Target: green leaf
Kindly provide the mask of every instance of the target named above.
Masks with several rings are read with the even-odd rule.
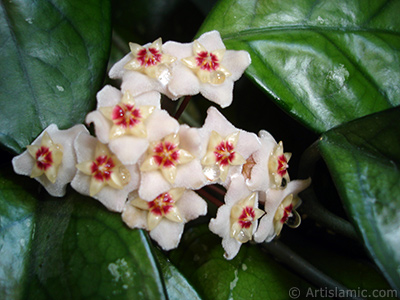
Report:
[[[0,172],[0,276],[0,294],[2,299],[22,299],[23,290],[21,287],[25,285],[25,280],[27,272],[27,267],[29,263],[29,252],[31,249],[32,238],[35,232],[35,211],[37,206],[36,195],[37,186],[28,178],[19,178],[15,175],[9,176],[10,171],[4,173],[4,165]],[[15,178],[19,179],[17,184]]]
[[[311,223],[308,217],[303,220],[301,227],[295,230],[289,228],[281,235],[281,241],[288,245],[293,251],[321,271],[349,289],[349,290],[364,291],[363,299],[366,295],[372,295],[375,290],[384,291],[389,291],[391,288],[377,267],[368,258],[359,243],[327,232],[323,229],[314,226],[310,227]],[[390,295],[388,292],[386,299],[394,299],[395,294]],[[308,201],[304,197],[303,201]]]
[[[2,295],[7,295],[7,299],[160,299],[165,299],[163,282],[146,233],[140,230],[132,230],[125,226],[119,214],[108,211],[97,201],[80,195],[71,190],[66,197],[59,199],[52,198],[45,193],[38,195],[28,190],[20,176],[12,175],[9,170],[0,175],[1,225],[0,240],[2,259],[0,265],[0,291]],[[12,182],[22,182],[17,184]]]
[[[201,298],[183,275],[177,269],[165,256],[160,250],[156,250],[155,253],[163,274],[164,280],[166,287],[168,295],[168,300],[178,300],[185,299],[196,300],[200,300]]]
[[[392,107],[400,104],[400,18],[397,17],[400,12],[400,2],[387,0],[367,1],[363,0],[347,1],[313,1],[305,0],[295,1],[224,0],[219,2],[204,24],[199,33],[215,29],[220,32],[228,49],[247,50],[252,58],[252,63],[246,72],[262,89],[271,94],[279,106],[313,130],[320,133],[338,125],[360,117]]]
[[[28,0],[14,1],[0,0],[0,54],[2,58],[0,62],[0,99],[2,108],[0,112],[0,143],[14,152],[20,153],[44,128],[55,122],[62,130],[83,122],[87,112],[94,107],[94,96],[102,82],[108,56],[110,40],[110,5],[108,0],[71,1],[51,0],[32,1]]]
[[[400,290],[400,229],[398,224],[400,217],[400,125],[398,121],[400,117],[400,106],[389,110],[360,119],[327,132],[323,135],[319,145],[322,155],[326,162],[347,210],[362,236],[369,252],[392,286]]]
[[[292,273],[287,270],[276,262],[269,256],[262,252],[258,246],[246,244],[242,245],[240,252],[234,259],[230,261],[226,260],[223,256],[224,251],[221,245],[221,239],[210,232],[207,226],[199,226],[189,230],[185,233],[178,249],[173,251],[170,256],[171,260],[177,267],[195,287],[203,299],[211,299],[216,300],[221,299],[287,299],[290,288],[295,287],[299,288],[301,294],[305,295],[309,285]]]

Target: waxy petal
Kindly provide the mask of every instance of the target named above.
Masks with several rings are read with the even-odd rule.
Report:
[[[254,240],[258,243],[265,242],[263,241],[269,242],[276,236],[277,232],[281,230],[281,228],[274,228],[274,218],[275,214],[285,197],[291,194],[295,196],[302,191],[308,187],[311,183],[311,178],[304,180],[294,180],[288,183],[284,189],[269,189],[268,192],[262,194],[266,197],[264,208],[266,214],[261,219],[257,230],[254,235]]]
[[[238,80],[249,65],[251,61],[250,55],[245,51],[240,51],[226,50],[219,33],[216,30],[202,34],[197,40],[192,43],[182,44],[174,42],[168,42],[163,45],[164,53],[174,54],[177,58],[177,62],[173,64],[171,79],[168,86],[169,93],[173,95],[172,99],[177,99],[186,95],[195,95],[200,93],[206,98],[218,104],[223,108],[229,106],[232,102],[232,94],[234,81]],[[199,72],[199,70],[193,72],[192,69],[197,69],[197,61],[193,56],[202,52],[212,52],[214,56],[220,60],[218,69],[212,74],[212,72]]]
[[[12,162],[15,172],[22,175],[31,176],[33,171],[34,179],[41,183],[50,195],[57,197],[61,197],[65,195],[66,190],[66,186],[73,178],[76,172],[75,166],[76,162],[75,152],[73,148],[74,139],[76,138],[79,133],[88,131],[84,125],[78,125],[66,130],[59,130],[55,124],[51,124],[32,143],[25,152],[13,158]],[[52,145],[62,145],[62,155],[55,150],[52,157],[54,162],[59,163],[56,179],[54,177],[55,170],[47,169],[50,179],[44,175],[44,171],[40,174],[38,168],[34,169],[36,162],[33,155],[37,152],[43,139],[46,132],[52,141]]]
[[[121,164],[117,171],[117,176],[111,174],[112,184],[115,188],[105,184],[102,188],[102,181],[94,179],[94,176],[86,175],[83,171],[78,171],[72,181],[71,186],[80,193],[86,195],[93,195],[92,197],[98,200],[110,210],[121,212],[123,209],[129,192],[138,188],[139,182],[139,171],[137,165],[131,165],[123,167]],[[82,164],[80,163],[93,161],[94,153],[104,153],[102,147],[97,147],[98,140],[88,134],[80,134],[76,139],[74,145],[77,157],[78,165],[82,166],[82,170],[89,169],[91,172],[91,166]],[[118,190],[118,186],[122,183],[123,188]]]

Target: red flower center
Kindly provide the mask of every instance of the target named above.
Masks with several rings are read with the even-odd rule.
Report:
[[[239,217],[238,223],[239,223],[242,228],[249,228],[254,220],[255,216],[255,212],[253,208],[253,207],[246,206],[242,211],[242,213]]]
[[[166,167],[174,166],[178,160],[179,158],[179,150],[176,145],[170,142],[160,142],[152,151],[156,154],[153,156],[156,162],[159,166]]]
[[[158,50],[154,48],[150,48],[148,49],[144,48],[144,49],[139,50],[137,54],[137,60],[140,62],[141,66],[146,67],[155,66],[159,63],[161,62],[162,54]]]
[[[217,70],[220,64],[216,55],[210,52],[205,51],[201,51],[203,52],[198,53],[196,57],[197,66],[201,68],[202,70],[213,71]]]
[[[139,109],[135,108],[135,106],[134,105],[124,104],[120,104],[115,106],[112,112],[112,119],[114,123],[115,124],[124,128],[129,127],[133,127],[140,122],[140,121],[142,117]]]
[[[278,167],[277,172],[282,178],[287,172],[288,165],[286,157],[282,154],[282,155],[278,157]]]
[[[168,193],[163,193],[165,194],[161,194],[158,196],[152,201],[148,203],[149,209],[150,212],[156,215],[162,216],[166,214],[172,209],[174,205],[174,201],[170,194]]]
[[[115,165],[111,157],[106,156],[108,155],[104,155],[102,156],[98,156],[93,162],[91,168],[92,175],[96,180],[101,181],[105,181],[109,180],[113,171],[112,169],[116,166]]]
[[[52,153],[48,147],[41,146],[37,151],[36,154],[36,164],[39,169],[45,171],[52,165],[53,161],[52,157]]]
[[[219,145],[215,147],[215,151],[214,152],[216,158],[216,162],[221,165],[225,166],[232,162],[235,157],[235,155],[234,146],[228,141],[222,141]]]
[[[291,203],[290,205],[284,208],[284,213],[282,219],[280,221],[281,223],[285,223],[292,214],[293,206]]]

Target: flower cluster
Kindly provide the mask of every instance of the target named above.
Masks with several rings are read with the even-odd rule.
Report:
[[[226,259],[232,259],[239,251],[241,244],[253,239],[257,242],[269,241],[281,231],[283,224],[298,226],[301,220],[295,210],[301,202],[297,195],[310,184],[310,180],[290,180],[287,171],[290,154],[284,153],[282,143],[277,143],[268,132],[262,131],[257,135],[236,128],[214,107],[208,108],[206,120],[201,128],[193,128],[186,125],[181,125],[162,108],[160,103],[161,93],[174,100],[183,96],[200,94],[224,108],[232,102],[233,82],[239,79],[250,63],[250,57],[247,52],[226,50],[218,31],[212,31],[204,34],[192,43],[184,44],[173,42],[162,43],[161,39],[143,46],[130,42],[130,52],[110,69],[109,77],[122,79],[121,89],[106,85],[97,95],[97,108],[86,116],[86,123],[94,125],[96,137],[91,136],[84,125],[77,125],[67,130],[59,130],[55,124],[50,125],[23,153],[13,159],[15,173],[31,176],[40,182],[52,196],[60,197],[64,195],[68,182],[79,193],[95,198],[109,210],[121,213],[123,221],[131,228],[141,228],[150,232],[150,236],[166,251],[178,246],[186,222],[207,214],[207,204],[195,191],[209,185],[218,183],[227,189],[225,201],[209,224],[210,230],[221,237]]]

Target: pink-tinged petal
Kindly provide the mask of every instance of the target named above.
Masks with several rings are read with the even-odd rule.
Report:
[[[277,144],[274,138],[267,131],[261,130],[259,134],[261,144],[261,148],[255,152],[252,156],[254,160],[255,164],[250,171],[249,176],[245,176],[246,180],[246,183],[250,190],[255,191],[267,191],[267,189],[271,187],[271,181],[268,168],[268,161],[270,156],[276,144]]]
[[[199,43],[205,47],[208,51],[214,51],[220,49],[225,49],[225,46],[218,31],[214,30],[214,31],[207,32],[203,34],[197,39]]]
[[[210,221],[209,226],[210,231],[222,237],[222,246],[225,250],[224,257],[229,260],[233,259],[239,251],[242,244],[235,239],[230,237],[230,229],[227,225],[230,215],[231,207],[224,205],[218,209],[217,214],[217,218]]]
[[[251,63],[250,55],[245,51],[240,51],[226,50],[219,33],[215,31],[204,33],[195,43],[182,44],[171,42],[167,42],[164,46],[164,51],[175,54],[178,60],[173,65],[172,76],[168,88],[172,95],[176,98],[186,95],[193,95],[200,93],[206,98],[218,104],[222,107],[228,107],[232,102],[233,82],[239,79],[245,70]],[[195,53],[200,53],[205,51],[212,53],[222,61],[218,61],[219,69],[213,74],[200,74],[201,80],[196,75],[190,68],[195,66],[197,62],[194,57]],[[179,63],[181,59],[185,59],[185,63]],[[217,84],[203,83],[208,81],[212,82]]]
[[[155,197],[161,193],[168,191],[172,187],[183,187],[189,189],[198,189],[206,184],[206,179],[202,172],[202,167],[199,161],[197,159],[183,165],[179,165],[174,183],[170,184],[159,171],[143,172],[141,175],[141,181],[140,185],[139,190],[140,197],[144,199],[149,200]]]
[[[96,110],[89,113],[86,117],[85,121],[88,125],[89,124],[93,123],[94,125],[95,133],[100,142],[104,143],[108,143],[110,140],[109,136],[111,128],[111,122],[108,121],[100,111]]]
[[[120,101],[123,95],[120,90],[112,86],[108,85],[106,85],[98,92],[96,96],[97,102],[97,110],[101,107],[112,107],[118,104]]]
[[[225,67],[230,71],[231,75],[230,80],[235,81],[239,79],[247,68],[251,63],[251,59],[249,53],[246,51],[237,51],[227,50],[221,63]]]
[[[231,235],[232,224],[231,223],[231,216],[232,210],[236,204],[243,202],[247,199],[255,211],[253,216],[258,217],[261,215],[257,211],[258,204],[257,193],[252,194],[248,189],[242,176],[234,176],[225,196],[225,204],[218,209],[216,218],[211,220],[209,226],[210,230],[222,238],[222,245],[225,251],[224,255],[226,259],[231,259],[235,257],[239,250],[242,243],[239,242],[236,238]],[[248,234],[252,234],[255,232],[257,223],[257,218],[253,222],[251,230]]]
[[[199,157],[201,152],[202,142],[201,138],[199,134],[199,129],[197,128],[191,128],[187,125],[185,124],[180,126],[179,130],[180,142],[180,148],[186,150],[193,155],[197,157]]]
[[[211,136],[214,135],[213,131],[217,132],[222,138],[228,137],[237,132],[240,132],[234,152],[242,156],[243,160],[240,159],[235,162],[240,164],[237,166],[229,165],[228,171],[223,170],[227,167],[223,167],[220,171],[227,172],[226,181],[222,182],[225,186],[228,186],[230,181],[230,177],[237,173],[241,173],[242,169],[241,163],[245,161],[249,156],[260,148],[261,144],[258,138],[255,134],[246,132],[235,128],[216,108],[210,107],[207,112],[207,117],[203,126],[199,131],[199,133],[203,141],[209,141]],[[208,153],[210,152],[209,147],[205,142],[202,149],[203,157],[207,155],[211,163],[211,158]],[[213,173],[211,169],[206,173]],[[235,155],[231,158],[234,159]]]
[[[121,87],[122,91],[130,91],[134,96],[151,91],[157,91],[172,97],[167,89],[167,85],[171,76],[170,64],[175,61],[175,57],[168,54],[164,55],[160,44],[161,38],[152,43],[141,46],[130,42],[131,52],[114,65],[109,72],[109,76],[115,79],[122,78],[122,83]]]
[[[63,154],[62,161],[59,167],[56,180],[53,184],[46,176],[42,175],[34,178],[43,185],[49,194],[55,197],[61,197],[65,195],[66,191],[66,186],[72,179],[75,175],[76,171],[75,167],[76,161],[75,152],[73,148],[73,143],[78,134],[82,132],[87,132],[85,125],[77,125],[65,130],[59,130],[55,124],[51,124],[31,143],[39,148],[44,132],[47,132],[52,139],[53,143],[62,145],[63,149]],[[21,154],[13,158],[12,162],[15,172],[22,175],[31,176],[32,168],[35,162],[32,156],[26,151]]]
[[[199,160],[193,156],[201,152],[202,141],[198,133],[198,129],[190,128],[186,125],[180,125],[178,135],[180,153],[183,149],[183,155],[181,152],[179,157],[183,157],[182,163],[178,163],[175,181],[171,183],[164,178],[159,171],[152,171],[148,168],[142,173],[141,182],[139,190],[139,193],[142,198],[148,200],[155,197],[159,194],[166,191],[172,187],[182,187],[190,189],[196,189],[200,188],[206,184],[206,179],[202,172],[202,167]],[[185,154],[187,152],[194,157],[190,160],[190,156]],[[157,141],[153,144],[156,145]],[[172,139],[171,141],[176,141]]]
[[[186,221],[187,222],[195,219],[199,217],[199,216],[203,216],[206,215],[207,211],[207,203],[196,193],[191,190],[185,190],[184,194],[182,196],[176,205],[178,208],[181,214]]]
[[[169,134],[178,132],[179,128],[179,124],[176,119],[172,118],[165,110],[156,110],[149,116],[147,125],[148,141],[152,142],[160,140]]]
[[[277,210],[280,205],[285,198],[287,196],[291,194],[296,195],[308,187],[311,183],[311,179],[309,178],[305,180],[294,180],[288,183],[288,185],[283,189],[276,190],[274,189],[270,189],[265,193],[266,200],[264,205],[264,209],[266,213],[261,219],[259,226],[257,230],[254,235],[254,240],[258,243],[266,241],[267,242],[271,241],[276,235],[276,228],[274,228],[274,217]]]
[[[131,192],[128,197],[128,201],[125,205],[122,212],[122,219],[130,228],[134,228],[147,229],[147,212],[141,209],[139,209],[134,205],[132,204],[135,199],[137,199],[137,195],[135,192]]]
[[[221,106],[221,108],[225,108],[231,105],[231,104],[233,100],[233,96],[232,92],[234,85],[232,81],[228,79],[223,82],[222,84],[218,85],[214,85],[202,83],[200,86],[200,92],[203,96],[205,98]]]
[[[130,166],[125,166],[130,175],[130,181],[121,190],[113,188],[109,186],[105,186],[96,194],[92,197],[99,201],[110,210],[120,212],[123,210],[128,194],[135,189],[137,189],[139,184],[139,171],[137,165],[128,165]],[[95,152],[98,140],[88,134],[81,134],[76,138],[74,146],[77,158],[77,162],[79,163],[92,160]],[[90,195],[90,184],[92,176],[89,176],[79,171],[78,171],[70,184],[75,190],[84,195]]]
[[[178,223],[163,219],[157,227],[152,230],[149,234],[151,238],[157,242],[163,250],[168,251],[173,249],[177,247],[180,241],[184,228],[184,223]]]
[[[136,163],[142,155],[147,150],[149,143],[147,139],[140,138],[128,136],[124,136],[109,142],[109,146],[110,150],[118,157],[122,164],[127,165],[131,165]]]

